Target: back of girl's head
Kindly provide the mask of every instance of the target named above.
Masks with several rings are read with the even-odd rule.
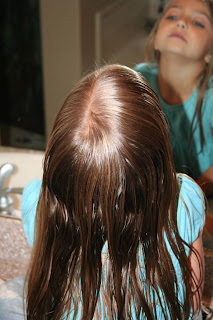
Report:
[[[168,131],[157,96],[143,77],[134,71],[126,67],[118,65],[108,65],[86,76],[72,91],[65,101],[54,123],[47,147],[44,165],[43,185],[38,208],[36,238],[33,261],[29,276],[28,297],[28,315],[36,314],[37,318],[46,310],[54,310],[54,319],[59,319],[71,306],[71,302],[75,306],[74,290],[78,287],[82,298],[82,310],[83,319],[92,319],[98,297],[102,276],[102,264],[101,253],[104,245],[107,241],[112,273],[107,291],[111,304],[110,311],[120,319],[126,318],[118,315],[125,312],[127,318],[129,313],[125,308],[128,294],[134,297],[133,286],[139,288],[139,284],[135,283],[138,246],[143,242],[145,256],[150,262],[147,267],[147,281],[153,281],[152,286],[157,285],[150,273],[155,274],[162,251],[167,251],[163,243],[164,234],[169,230],[169,225],[175,216],[176,181],[170,147]],[[130,269],[133,270],[131,283],[127,276]],[[145,301],[138,304],[140,308],[146,305]],[[172,220],[167,218],[173,214]],[[156,260],[152,258],[155,253]]]
[[[125,236],[124,228],[130,224],[133,229],[138,229],[135,234],[138,238],[142,225],[141,215],[146,219],[146,232],[157,226],[151,222],[150,209],[159,203],[161,197],[166,188],[170,189],[173,171],[168,132],[157,96],[146,81],[140,75],[126,67],[115,65],[111,65],[94,72],[83,79],[75,88],[67,98],[54,124],[47,148],[43,184],[59,201],[64,204],[75,225],[80,237],[80,243],[83,245],[97,236],[93,229],[97,222],[102,229],[96,231],[101,232],[100,237],[104,240],[108,239],[109,245],[118,237]],[[118,248],[117,254],[123,251]],[[133,240],[127,237],[125,241]],[[125,258],[130,258],[125,253]],[[168,190],[168,200],[170,191]]]

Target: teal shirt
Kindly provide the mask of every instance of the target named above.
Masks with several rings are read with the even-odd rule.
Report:
[[[180,187],[180,195],[178,203],[177,216],[177,221],[179,233],[183,240],[188,244],[193,243],[198,237],[200,232],[203,228],[205,221],[205,203],[202,192],[196,183],[186,175],[178,174],[177,176]],[[25,188],[23,194],[21,206],[23,226],[29,243],[33,247],[34,237],[34,233],[36,210],[41,188],[41,180],[32,180]],[[179,264],[170,247],[169,242],[165,239],[168,249],[170,253],[177,276],[178,281],[180,288],[178,293],[180,302],[184,302],[184,286],[182,282],[181,270]],[[107,272],[107,262],[108,257],[107,250],[107,242],[103,249],[103,259],[107,261],[104,263],[102,285],[104,289],[104,279]],[[144,264],[143,255],[141,250],[139,247],[139,258],[141,274],[140,279],[144,280],[146,276],[143,268]],[[102,318],[100,319],[106,319],[103,314],[104,310],[102,303],[102,296],[100,290],[100,302]],[[157,313],[159,315],[158,319],[165,320],[163,316],[162,311],[159,306]],[[189,250],[187,246],[185,246],[186,253],[189,254]],[[141,315],[140,320],[144,319],[144,315]],[[136,319],[133,313],[132,320]],[[80,309],[79,311],[78,317],[80,320]],[[72,315],[70,315],[70,319],[72,319]],[[187,212],[186,206],[188,210]]]
[[[155,64],[139,63],[134,69],[143,75],[158,95],[161,104],[168,123],[173,156],[176,169],[177,172],[185,173],[192,177],[195,180],[213,164],[213,76],[210,80],[210,87],[206,92],[202,108],[202,120],[205,142],[203,148],[201,146],[200,133],[199,126],[196,127],[190,145],[190,130],[196,106],[198,89],[196,88],[189,99],[181,105],[168,105],[163,99],[160,94],[157,81],[158,68]]]

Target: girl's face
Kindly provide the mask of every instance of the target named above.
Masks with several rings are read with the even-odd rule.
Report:
[[[208,8],[202,0],[174,0],[171,4],[168,9],[163,15],[158,27],[155,38],[154,46],[161,54],[168,53],[177,54],[192,60],[204,61],[208,63],[211,57],[213,41],[213,32],[212,19]]]

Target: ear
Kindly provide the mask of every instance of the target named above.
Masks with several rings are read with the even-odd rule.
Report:
[[[211,55],[210,53],[206,55],[204,59],[207,64],[209,64],[212,58],[212,53]]]

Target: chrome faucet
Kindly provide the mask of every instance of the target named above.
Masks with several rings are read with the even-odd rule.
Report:
[[[7,177],[13,173],[15,169],[14,165],[9,163],[4,163],[0,168],[0,215],[13,217],[14,215],[15,217],[15,213],[13,209],[13,198],[9,195],[12,194],[22,194],[23,190],[23,188],[10,188],[10,187],[3,189],[4,183]]]

